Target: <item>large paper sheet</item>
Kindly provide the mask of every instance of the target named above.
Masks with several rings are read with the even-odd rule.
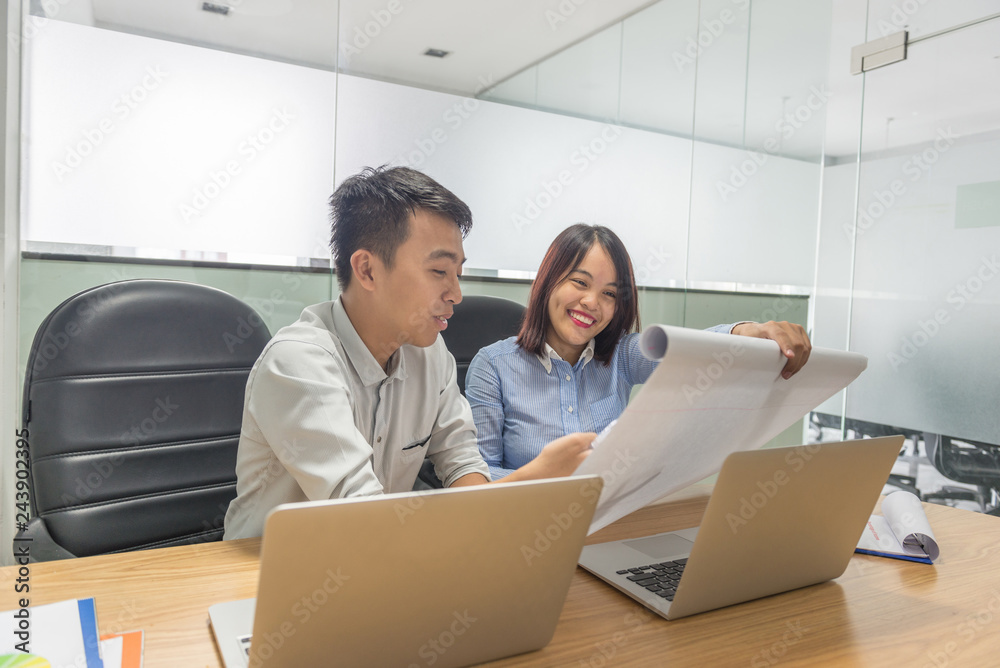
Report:
[[[860,354],[814,347],[806,365],[788,381],[779,375],[787,360],[774,341],[655,324],[642,332],[641,345],[644,355],[661,363],[615,424],[605,434],[574,474],[600,474],[604,480],[604,488],[591,526],[590,534],[665,495],[681,489],[719,471],[725,458],[733,452],[758,448],[854,380],[867,367],[867,358]]]

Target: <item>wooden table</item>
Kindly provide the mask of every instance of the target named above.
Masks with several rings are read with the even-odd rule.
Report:
[[[491,663],[495,666],[724,666],[935,666],[987,666],[1000,664],[1000,518],[926,504],[927,513],[941,545],[941,559],[933,566],[855,554],[845,574],[835,581],[671,622],[661,619],[581,569],[577,569],[553,641],[543,650]],[[259,538],[95,557],[31,565],[30,577],[32,605],[94,595],[101,631],[145,630],[145,667],[218,666],[222,665],[207,620],[207,607],[216,602],[255,596]],[[634,537],[698,525],[711,488],[698,485],[643,509],[594,534],[588,542]],[[17,567],[0,568],[0,610],[17,607],[13,586]]]

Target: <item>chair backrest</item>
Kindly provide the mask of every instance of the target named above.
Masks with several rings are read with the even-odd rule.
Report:
[[[30,352],[24,386],[23,423],[28,432],[31,472],[32,530],[48,536],[71,557],[216,540],[222,538],[224,513],[235,493],[235,466],[245,386],[250,369],[271,336],[265,324],[251,307],[221,290],[183,282],[160,280],[132,280],[108,284],[83,291],[60,304],[39,327]]]
[[[943,475],[953,481],[996,489],[1000,489],[1000,445],[928,433],[924,435],[927,456],[933,466]]]
[[[464,298],[454,309],[454,314],[442,336],[449,350],[456,359],[458,385],[463,394],[465,390],[465,380],[469,364],[482,347],[518,333],[524,313],[525,307],[514,301],[498,297],[479,295],[472,295]]]
[[[454,309],[454,314],[442,336],[449,350],[456,359],[457,383],[461,392],[465,394],[465,381],[469,364],[482,347],[516,334],[519,330],[525,309],[522,305],[511,300],[491,296],[474,295],[465,297]],[[414,489],[441,488],[443,483],[436,476],[432,462],[427,458],[421,468]]]

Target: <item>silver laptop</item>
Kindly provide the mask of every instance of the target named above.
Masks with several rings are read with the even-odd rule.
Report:
[[[258,598],[217,604],[208,611],[218,646],[227,668],[274,666],[463,666],[539,649],[552,638],[603,483],[598,475],[277,506],[269,515],[263,533]]]
[[[725,459],[700,527],[635,539],[584,546],[579,565],[667,619],[671,620],[831,580],[843,574],[904,441],[902,435],[881,438],[732,453]]]

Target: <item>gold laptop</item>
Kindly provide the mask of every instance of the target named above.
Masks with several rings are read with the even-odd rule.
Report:
[[[583,548],[579,565],[665,618],[671,620],[819,583],[841,576],[845,570],[903,444],[902,435],[880,438],[731,453],[723,464],[700,527],[629,540],[595,544]]]
[[[581,477],[470,487],[278,506],[267,518],[263,536],[258,598],[218,604],[209,609],[214,634],[227,668],[270,666],[429,666],[444,668],[484,662],[545,647],[552,638],[602,486],[599,476]]]

